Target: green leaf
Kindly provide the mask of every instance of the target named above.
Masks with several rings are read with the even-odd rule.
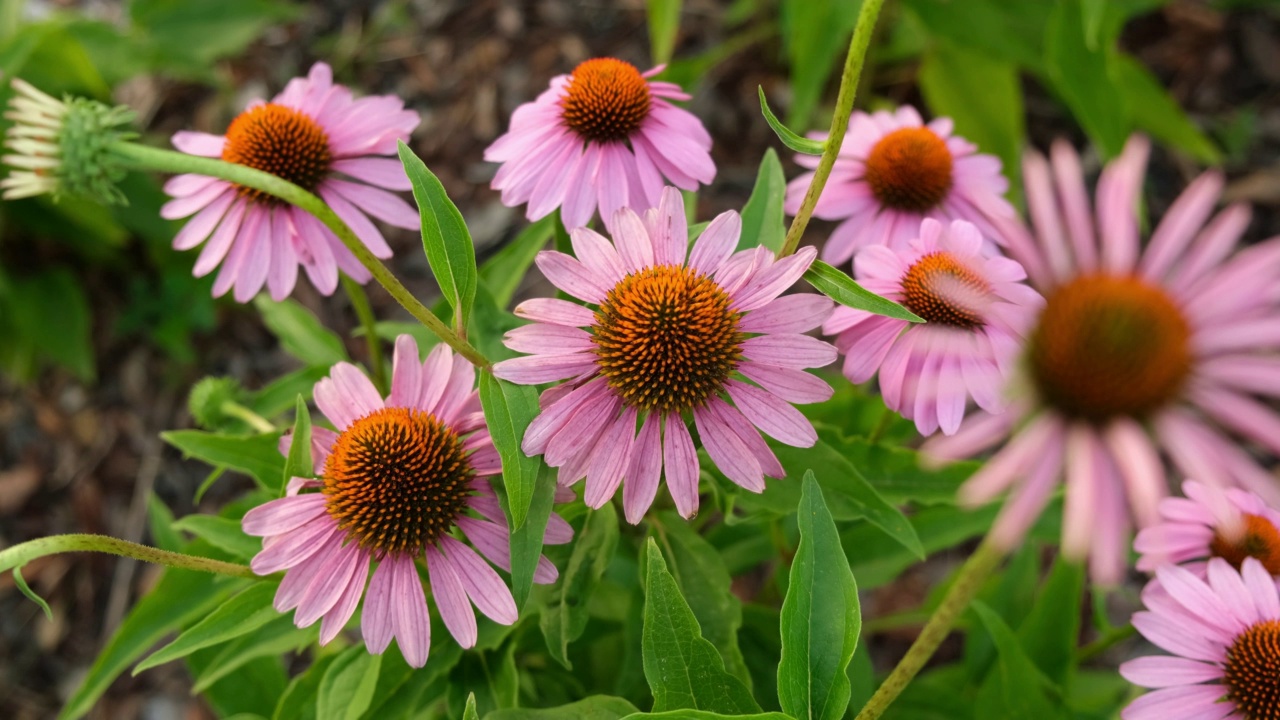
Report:
[[[317,720],[357,720],[371,705],[378,678],[383,655],[370,655],[362,644],[345,650],[327,670],[319,686]]]
[[[338,655],[326,655],[318,658],[300,674],[292,678],[284,693],[279,698],[271,720],[304,720],[308,718],[314,718],[317,696],[320,683],[329,666],[337,659]]]
[[[979,716],[988,717],[997,717],[1050,719],[1063,716],[1061,705],[1053,700],[1060,692],[1038,669],[1026,655],[1013,632],[1001,617],[985,603],[975,600],[971,606],[994,641],[999,656],[997,677],[1003,692],[998,695],[996,707],[1001,708],[997,714]]]
[[[554,708],[538,709],[513,709],[497,710],[486,715],[485,720],[615,720],[638,713],[634,705],[622,698],[602,695],[595,695],[573,703]]]
[[[70,371],[81,381],[90,381],[95,377],[94,352],[91,340],[91,312],[81,282],[69,271],[63,268],[54,268],[41,272],[22,275],[12,279],[11,294],[6,313],[12,313],[12,320],[19,338],[30,344],[40,356]]]
[[[1141,64],[1131,57],[1117,53],[1112,59],[1112,71],[1119,92],[1128,98],[1130,110],[1134,124],[1149,133],[1158,140],[1186,151],[1198,160],[1207,164],[1221,164],[1223,154],[1213,143],[1191,120],[1155,77]]]
[[[166,571],[154,589],[136,604],[97,657],[84,679],[58,715],[61,720],[70,720],[84,716],[125,668],[159,640],[179,626],[203,616],[223,602],[229,593],[244,586],[242,582],[229,582],[217,576],[196,572],[170,569]]]
[[[445,298],[453,308],[456,324],[464,328],[470,316],[476,292],[477,274],[474,245],[461,213],[450,199],[439,180],[403,142],[398,142],[399,156],[413,187],[413,194],[420,210],[422,242],[428,262]]]
[[[780,10],[784,46],[791,69],[790,76],[792,96],[788,114],[788,124],[797,127],[808,127],[814,110],[821,99],[833,70],[839,67],[861,6],[861,0],[782,0]]]
[[[262,549],[262,539],[245,534],[239,520],[230,518],[205,514],[195,514],[186,516],[172,523],[173,530],[189,532],[237,558],[244,559],[251,558]]]
[[[315,472],[312,454],[311,429],[311,422],[308,408],[302,395],[297,395],[295,406],[295,422],[293,428],[291,444],[284,468],[281,487],[285,488],[293,477],[300,477],[309,478],[314,476]]]
[[[830,445],[864,475],[882,497],[894,505],[910,502],[929,504],[955,504],[958,487],[982,465],[977,461],[956,462],[933,471],[921,467],[920,453],[914,449],[882,443],[872,443],[863,437],[839,437],[837,432],[828,432],[826,428],[819,428],[821,440]]]
[[[476,701],[474,693],[469,693],[463,715],[463,720],[479,720],[479,718],[476,707]]]
[[[782,166],[773,148],[767,148],[763,156],[752,192],[741,213],[742,230],[738,246],[740,250],[762,245],[776,252],[780,251],[784,243],[786,230],[784,212],[786,181]]]
[[[841,534],[842,542],[860,587],[864,591],[883,586],[895,580],[903,571],[919,562],[918,556],[874,526],[859,524],[844,529]],[[990,505],[971,512],[951,506],[926,507],[912,514],[910,521],[928,555],[956,546],[985,533],[993,522],[998,506]]]
[[[1066,560],[1059,555],[1038,594],[1035,604],[1018,629],[1018,637],[1027,655],[1048,678],[1063,687],[1069,687],[1074,666],[1076,649],[1079,638],[1084,584],[1084,572],[1081,565]]]
[[[312,394],[314,386],[318,381],[329,374],[331,366],[316,366],[301,369],[281,376],[257,392],[249,404],[250,409],[266,418],[274,418],[295,405],[295,399],[300,394],[307,398]],[[421,324],[414,322],[414,326],[421,328]],[[394,342],[395,334],[388,339]]]
[[[521,448],[521,443],[528,426],[539,412],[537,390],[531,386],[519,385],[495,378],[490,371],[480,371],[479,394],[486,421],[502,463],[504,485],[507,492],[512,528],[517,530],[525,523],[539,472],[540,460],[536,457],[528,457]]]
[[[185,631],[173,641],[153,653],[134,668],[134,675],[153,667],[184,657],[199,649],[226,642],[257,629],[280,616],[271,603],[278,586],[275,582],[258,582],[228,600],[201,621]]]
[[[742,623],[742,603],[731,590],[732,579],[720,552],[674,511],[665,511],[657,516],[658,539],[669,563],[669,568],[683,596],[690,606],[705,638],[719,650],[727,670],[751,689],[751,679],[738,643],[738,633]]]
[[[283,476],[285,459],[278,450],[280,432],[246,436],[190,430],[178,430],[160,433],[163,439],[189,457],[194,457],[215,466],[223,465],[242,471],[257,480],[260,486],[278,494],[281,488],[280,481]]]
[[[674,48],[679,25],[682,0],[648,0],[648,25],[651,47],[651,56],[654,63],[663,64],[670,62]]]
[[[183,543],[182,539],[172,527],[174,520],[173,514],[160,498],[153,492],[148,497],[148,528],[154,545],[160,549],[178,552]]]
[[[131,0],[128,7],[138,41],[146,47],[153,58],[153,64],[167,73],[208,74],[216,59],[239,53],[271,25],[297,16],[301,6],[276,0]]]
[[[956,133],[977,144],[979,148],[1000,158],[1005,172],[1016,192],[1023,148],[1026,143],[1023,98],[1018,68],[1014,63],[989,56],[946,41],[937,41],[922,57],[919,73],[919,86],[934,116],[949,116],[954,120]]]
[[[297,628],[293,623],[293,618],[287,614],[277,614],[276,618],[253,633],[244,635],[223,645],[219,650],[193,677],[192,692],[199,693],[233,675],[259,658],[279,658],[316,642],[320,626],[316,623],[307,628]]]
[[[536,256],[553,236],[557,215],[553,213],[528,226],[481,265],[478,272],[480,281],[490,292],[499,308],[504,308],[510,303]]]
[[[367,720],[416,717],[415,713],[425,704],[420,700],[424,692],[430,690],[437,681],[447,680],[447,675],[458,663],[464,652],[455,642],[437,643],[432,647],[425,666],[421,668],[413,668],[405,661],[397,648],[389,648],[384,655],[373,696],[374,700],[364,716]],[[433,613],[431,635],[437,638],[449,637],[449,632],[445,627],[438,613]],[[479,626],[480,642],[484,642],[487,629],[495,625],[483,623]],[[444,693],[428,695],[432,702]]]
[[[607,503],[599,509],[586,515],[585,522],[572,543],[573,551],[557,583],[551,587],[540,615],[540,626],[551,656],[568,669],[573,669],[568,657],[568,644],[582,635],[588,621],[588,603],[602,575],[613,557],[619,535],[617,515],[613,504]]]
[[[649,713],[639,712],[625,716],[622,720],[794,720],[791,716],[777,712],[769,712],[745,714],[724,714],[713,712],[683,709],[664,712],[653,712]]]
[[[545,531],[553,507],[556,484],[556,471],[542,463],[526,522],[521,527],[511,532],[510,547],[512,559],[512,593],[518,607],[522,607],[530,594],[537,565],[542,554]],[[500,497],[504,506],[506,502],[504,492]]]
[[[1053,88],[1064,100],[1092,140],[1108,157],[1119,155],[1129,132],[1130,125],[1126,98],[1117,91],[1109,70],[1109,57],[1116,51],[1110,47],[1102,47],[1092,50],[1087,47],[1080,0],[1066,0],[1055,3],[1046,28],[1045,55],[1048,76]]]
[[[822,155],[826,144],[822,141],[812,140],[801,136],[786,127],[774,114],[769,106],[762,85],[758,90],[762,112],[768,124],[787,147],[799,153],[813,155]]]
[[[258,295],[253,302],[268,329],[277,337],[283,350],[310,367],[323,367],[327,369],[333,365],[350,359],[341,338],[323,325],[312,312],[294,300],[288,299],[278,302],[272,301],[265,295]]]
[[[930,34],[993,57],[1041,73],[1044,60],[1042,47],[1048,16],[1057,2],[1010,2],[1006,0],[904,0],[903,5],[913,11]]]
[[[900,305],[863,288],[847,274],[820,260],[815,260],[803,277],[815,288],[839,304],[892,318],[918,323],[925,321]]]
[[[48,604],[43,598],[30,588],[21,572],[21,567],[14,567],[12,573],[16,585],[22,594],[41,608],[49,621],[53,620],[52,612]]]
[[[810,471],[805,473],[800,506],[797,515],[800,542],[792,565],[788,587],[781,614],[782,653],[778,669],[779,698],[782,709],[792,716],[817,720],[838,720],[843,717],[850,700],[851,686],[846,673],[858,641],[861,624],[860,609],[856,583],[843,550],[837,530],[814,475]]]
[[[1082,10],[1085,40],[1087,47],[1091,50],[1097,50],[1100,44],[1100,38],[1105,17],[1107,0],[1082,0]]]
[[[647,573],[642,640],[644,673],[655,700],[653,710],[657,712],[685,708],[733,714],[759,713],[761,709],[742,682],[725,671],[723,661],[714,646],[702,636],[700,628],[690,608],[683,598],[654,540],[649,538],[646,548]]]

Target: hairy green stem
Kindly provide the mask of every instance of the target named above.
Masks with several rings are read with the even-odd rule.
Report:
[[[477,349],[468,343],[432,313],[375,257],[340,217],[319,197],[274,175],[243,165],[127,142],[116,142],[111,147],[113,154],[134,169],[173,173],[191,173],[215,177],[264,192],[296,206],[313,215],[332,231],[382,286],[413,316],[446,344],[479,368],[488,369],[491,363]]]
[[[376,322],[367,295],[361,285],[343,273],[341,281],[343,287],[364,331],[374,385],[385,395],[389,391],[384,364],[381,342],[376,330]]]
[[[991,544],[989,540],[984,541],[962,567],[952,585],[906,654],[857,715],[855,720],[874,720],[880,717],[917,674],[937,649],[988,577],[1004,558],[1004,552]]]
[[[226,415],[239,419],[260,433],[271,433],[277,430],[274,424],[249,408],[233,400],[225,400],[219,409]]]
[[[0,573],[19,568],[38,557],[67,552],[99,552],[144,561],[169,567],[252,579],[259,578],[248,566],[162,550],[108,536],[92,534],[64,534],[40,538],[19,544],[0,551]]]
[[[849,124],[855,100],[860,77],[871,38],[884,0],[863,0],[843,70],[833,118],[820,160],[802,203],[789,228],[779,257],[791,255],[797,248],[815,207],[833,168]]]

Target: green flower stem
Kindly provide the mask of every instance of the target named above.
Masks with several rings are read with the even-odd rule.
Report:
[[[274,424],[249,408],[232,400],[225,400],[218,409],[225,415],[239,419],[260,433],[271,433],[277,430]]]
[[[111,147],[112,154],[134,169],[171,173],[191,173],[215,177],[264,192],[290,203],[312,214],[329,228],[371,273],[373,277],[413,316],[446,344],[479,368],[488,369],[490,364],[483,354],[450,329],[408,291],[381,261],[376,258],[337,214],[317,196],[274,175],[242,165],[128,142],[116,142]]]
[[[16,545],[0,551],[0,573],[19,568],[38,557],[67,552],[100,552],[123,557],[127,557],[173,568],[184,569],[251,579],[260,578],[248,566],[167,551],[103,535],[87,534],[64,534],[40,538]]]
[[[844,66],[834,114],[828,136],[820,160],[802,203],[789,228],[779,257],[790,255],[796,250],[835,163],[850,121],[861,73],[877,19],[884,0],[863,0]]]
[[[1076,652],[1076,662],[1081,663],[1090,660],[1108,650],[1112,647],[1136,635],[1136,628],[1130,624],[1121,626],[1112,628],[1097,639],[1082,647]]]
[[[362,326],[367,344],[367,349],[375,386],[385,395],[389,390],[384,364],[381,342],[376,330],[376,322],[366,293],[363,286],[346,275],[342,273],[341,280],[343,288],[349,299]]]
[[[908,685],[937,649],[988,577],[1004,558],[1004,551],[993,545],[988,539],[984,541],[962,567],[943,599],[903,658],[857,715],[855,720],[874,720],[882,715],[888,707]]]

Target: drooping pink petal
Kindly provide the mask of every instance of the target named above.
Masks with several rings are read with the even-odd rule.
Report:
[[[476,619],[470,602],[454,567],[436,547],[427,547],[426,556],[432,592],[442,619],[449,631],[461,647],[466,648],[474,647],[478,633]]]
[[[699,502],[698,497],[699,462],[690,433],[677,413],[668,413],[663,418],[663,463],[665,470],[668,489],[681,516],[688,519],[696,514]]]

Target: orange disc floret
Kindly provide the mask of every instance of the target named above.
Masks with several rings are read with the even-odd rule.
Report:
[[[648,83],[634,65],[612,58],[597,58],[580,63],[572,73],[562,101],[562,118],[566,125],[585,141],[606,142],[617,142],[626,140],[637,130],[650,111],[652,101]]]
[[[1162,290],[1134,276],[1082,275],[1048,293],[1044,310],[1028,344],[1031,375],[1042,398],[1069,416],[1099,423],[1118,416],[1143,417],[1176,399],[1193,367],[1189,327],[1178,305]]]
[[[299,186],[308,191],[314,191],[329,172],[333,160],[327,133],[317,122],[304,113],[279,104],[267,103],[249,108],[234,119],[228,128],[222,155],[224,161],[243,165],[272,174]],[[239,187],[240,194],[255,201],[271,203],[283,203],[272,196],[252,188]]]
[[[982,301],[990,296],[990,286],[983,278],[956,260],[952,253],[937,251],[923,256],[911,266],[902,280],[903,296],[901,304],[928,322],[966,329],[981,327],[984,323],[981,311]]]
[[[328,497],[327,510],[351,541],[381,557],[389,553],[417,554],[449,532],[466,506],[470,481],[474,475],[460,437],[434,416],[426,412],[403,408],[383,408],[355,421],[337,437],[325,466],[323,491]]]
[[[610,386],[630,405],[644,411],[684,411],[700,406],[713,394],[721,391],[741,358],[743,335],[739,329],[740,314],[732,310],[729,295],[710,278],[684,266],[664,265],[645,269],[625,277],[611,290],[597,312],[593,329],[599,365]]]
[[[1264,620],[1251,626],[1235,638],[1227,653],[1223,676],[1228,690],[1227,698],[1234,703],[1239,714],[1248,720],[1280,720],[1280,620]]]
[[[1280,530],[1267,518],[1253,514],[1243,514],[1244,527],[1237,537],[1231,538],[1224,536],[1221,532],[1215,533],[1210,545],[1213,556],[1220,557],[1239,570],[1245,559],[1251,557],[1258,559],[1271,575],[1280,575]]]
[[[865,162],[865,179],[875,196],[884,206],[903,211],[923,212],[935,208],[946,198],[953,181],[953,157],[944,140],[927,127],[907,127],[888,133],[873,146]]]

